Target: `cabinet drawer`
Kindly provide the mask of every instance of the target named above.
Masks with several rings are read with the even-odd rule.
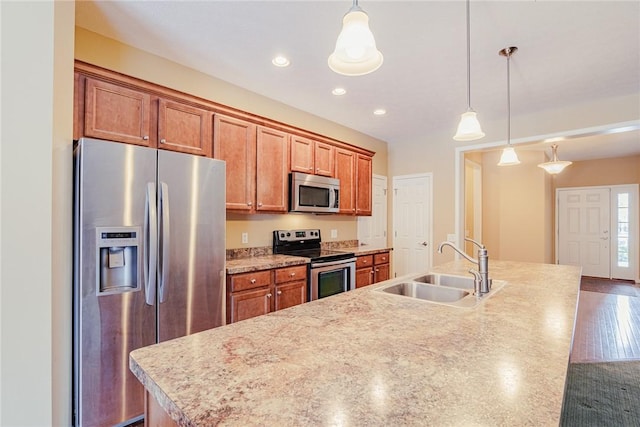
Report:
[[[248,273],[237,274],[229,276],[229,292],[235,292],[243,290],[252,289],[271,285],[271,270],[266,270],[262,271],[259,271]]]
[[[297,280],[306,280],[307,265],[298,265],[297,266],[275,269],[275,283],[277,284],[284,283]]]
[[[356,268],[369,267],[373,265],[373,255],[368,255],[364,256],[361,256],[357,257],[356,262]]]
[[[374,264],[377,265],[382,264],[389,263],[389,252],[385,252],[383,253],[375,254],[374,257]]]

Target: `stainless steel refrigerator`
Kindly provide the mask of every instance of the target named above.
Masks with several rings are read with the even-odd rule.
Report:
[[[225,163],[219,160],[125,144],[83,138],[74,149],[74,370],[74,424],[84,426],[124,425],[141,418],[144,410],[144,389],[129,369],[129,353],[134,349],[223,325],[225,321]]]

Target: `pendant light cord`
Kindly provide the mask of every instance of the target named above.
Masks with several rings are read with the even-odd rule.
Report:
[[[471,105],[470,74],[470,0],[466,0],[466,15],[467,37],[467,98],[468,110],[471,110]]]
[[[510,139],[511,131],[511,118],[510,109],[511,111],[510,104],[510,65],[511,49],[507,48],[507,82],[508,80],[507,88],[507,95],[508,117],[508,144],[510,147],[511,143]]]

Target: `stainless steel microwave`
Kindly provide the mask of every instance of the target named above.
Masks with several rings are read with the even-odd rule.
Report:
[[[290,174],[289,181],[290,184],[289,189],[289,211],[294,212],[323,213],[337,213],[339,210],[339,188],[340,184],[339,179],[295,172]]]

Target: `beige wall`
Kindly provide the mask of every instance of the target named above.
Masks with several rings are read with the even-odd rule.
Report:
[[[2,140],[0,155],[1,254],[0,259],[0,367],[2,380],[0,387],[0,425],[62,426],[71,424],[71,200],[71,172],[74,6],[74,2],[1,2],[2,57]]]
[[[551,255],[548,250],[552,236],[548,215],[547,203],[549,199],[548,194],[550,190],[546,173],[536,165],[546,160],[542,152],[518,150],[518,154],[521,164],[512,166],[498,166],[501,150],[483,153],[483,241],[489,250],[490,257],[494,259],[529,262],[552,262]]]
[[[75,55],[77,59],[213,101],[282,122],[375,151],[372,173],[387,176],[387,143],[345,127],[256,94],[157,56],[139,50],[81,28],[76,28]],[[355,217],[333,216],[319,216],[303,214],[265,215],[252,215],[230,214],[227,223],[227,248],[271,246],[271,230],[303,227],[320,228],[324,241],[337,240],[351,240],[357,238],[357,221]],[[249,244],[243,244],[240,237],[243,232],[249,233]],[[331,229],[338,229],[338,239],[329,239]]]

